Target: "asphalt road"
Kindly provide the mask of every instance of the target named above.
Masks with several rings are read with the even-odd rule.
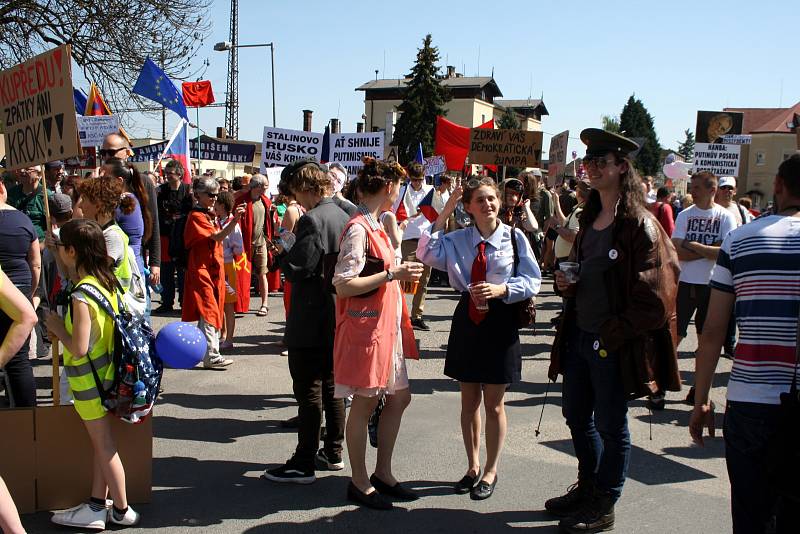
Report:
[[[545,396],[546,373],[553,332],[549,322],[560,306],[547,279],[539,296],[537,334],[523,333],[523,381],[510,389],[506,401],[509,429],[494,496],[480,503],[452,493],[451,485],[465,473],[466,461],[459,428],[459,397],[457,383],[442,375],[450,318],[457,298],[451,289],[431,288],[424,316],[432,331],[419,334],[422,360],[408,363],[413,400],[404,418],[394,455],[394,474],[424,495],[419,501],[397,506],[393,512],[378,512],[355,507],[344,500],[349,470],[321,474],[313,486],[281,485],[258,479],[265,467],[282,464],[295,448],[296,435],[279,424],[296,414],[286,358],[280,356],[284,317],[281,296],[271,296],[268,318],[257,318],[253,312],[237,320],[236,348],[229,353],[236,363],[224,371],[168,370],[164,378],[165,390],[154,419],[153,502],[135,506],[142,515],[141,525],[127,532],[212,533],[341,532],[491,532],[526,530],[545,533],[557,532],[557,521],[542,510],[545,499],[561,494],[575,480],[577,472],[569,432],[561,415],[561,382],[550,388],[540,436],[533,434]],[[633,448],[627,483],[617,507],[617,533],[730,533],[729,490],[721,432],[703,448],[692,446],[687,429],[690,408],[681,402],[685,393],[668,395],[666,410],[650,415],[642,400],[630,403],[629,414]],[[692,330],[679,353],[684,380],[691,383],[696,339]],[[65,531],[49,523],[49,514],[41,513],[22,517],[28,532]],[[722,406],[731,362],[721,359],[712,399]],[[50,362],[37,364],[37,376],[46,377]],[[176,318],[156,317],[153,322],[157,328]],[[374,461],[374,449],[370,449],[368,464]]]

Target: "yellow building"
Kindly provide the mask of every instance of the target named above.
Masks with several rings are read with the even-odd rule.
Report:
[[[542,131],[542,117],[549,114],[542,100],[536,99],[506,100],[500,99],[503,95],[493,77],[468,77],[456,72],[454,67],[447,66],[447,74],[438,81],[449,89],[452,99],[444,106],[447,110],[446,119],[463,126],[476,127],[492,119],[499,120],[507,107],[515,111],[523,130]],[[366,131],[387,131],[387,145],[391,140],[391,136],[398,117],[398,108],[402,102],[402,95],[410,78],[403,79],[377,79],[366,83],[355,89],[365,93],[365,107],[364,118]]]
[[[738,196],[748,196],[752,198],[754,207],[761,209],[765,208],[768,201],[772,199],[773,183],[779,165],[798,150],[798,136],[797,131],[800,127],[800,101],[790,108],[725,108],[725,111],[744,113],[742,133],[751,135],[751,144],[741,146],[740,167],[737,182]]]

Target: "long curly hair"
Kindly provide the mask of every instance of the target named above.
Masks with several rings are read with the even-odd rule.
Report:
[[[623,162],[627,162],[627,171],[620,174],[620,198],[617,207],[617,216],[640,219],[648,212],[646,206],[645,196],[641,178],[637,172],[630,158],[613,154],[617,165]],[[593,223],[602,210],[600,195],[597,190],[591,189],[580,217],[580,226],[585,227]]]
[[[407,175],[406,171],[397,162],[387,162],[367,156],[362,158],[363,166],[359,171],[355,186],[361,194],[373,195],[377,193],[388,183],[396,184]]]
[[[82,180],[77,189],[81,197],[85,197],[88,201],[97,206],[97,211],[102,214],[113,216],[115,209],[120,205],[120,198],[123,189],[121,181],[114,178],[100,177],[93,177],[91,178]]]

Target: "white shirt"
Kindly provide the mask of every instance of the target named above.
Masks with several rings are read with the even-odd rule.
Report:
[[[737,227],[736,222],[731,213],[725,208],[715,203],[710,209],[704,210],[694,205],[680,212],[677,218],[672,238],[697,242],[707,246],[720,245],[730,232]],[[681,272],[679,280],[686,283],[705,285],[709,283],[711,272],[715,264],[714,260],[703,258],[681,262]]]
[[[421,189],[417,191],[409,185],[406,194],[405,204],[413,210],[409,212],[408,223],[403,234],[402,240],[419,239],[425,230],[426,231],[433,225],[425,216],[420,213],[415,216],[411,216],[417,213],[419,204],[433,187],[433,186],[423,183]],[[399,201],[403,200],[403,194],[401,190]]]

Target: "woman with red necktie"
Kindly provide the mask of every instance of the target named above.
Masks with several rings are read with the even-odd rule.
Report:
[[[421,262],[448,273],[451,286],[462,294],[453,316],[445,363],[445,374],[461,383],[461,426],[468,463],[466,475],[453,487],[457,494],[470,493],[472,500],[482,500],[491,496],[497,483],[497,467],[507,427],[503,396],[509,384],[521,380],[521,352],[514,304],[537,295],[542,281],[537,261],[523,232],[502,223],[498,218],[500,207],[499,190],[491,178],[471,177],[463,188],[456,188],[440,214],[430,234],[426,233],[421,237],[416,253]],[[470,226],[444,235],[442,231],[460,199],[474,223]],[[486,462],[481,476],[480,456],[481,400],[486,409]]]

